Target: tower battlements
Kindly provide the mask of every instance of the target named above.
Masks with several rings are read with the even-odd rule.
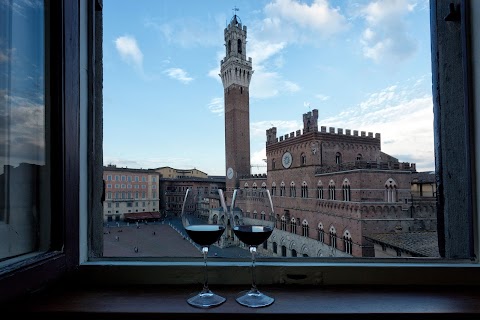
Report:
[[[318,127],[318,111],[319,110],[315,109],[303,115],[303,120],[304,126],[303,130],[298,130],[282,136],[277,137],[277,128],[275,127],[266,130],[267,145],[271,145],[277,143],[301,136],[308,133],[315,132],[328,135],[345,136],[362,138],[366,141],[370,141],[373,139],[380,141],[381,137],[380,133],[376,133],[363,131],[339,128],[332,127],[328,127],[328,131],[326,126],[321,126],[319,132]]]

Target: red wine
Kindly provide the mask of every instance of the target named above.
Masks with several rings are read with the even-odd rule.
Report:
[[[265,226],[245,225],[237,226],[233,228],[235,235],[244,243],[251,246],[257,246],[261,244],[269,238],[273,231],[272,227]]]
[[[192,226],[185,227],[185,229],[190,238],[196,243],[202,246],[208,246],[214,243],[218,240],[225,230],[225,227],[220,225],[190,225]]]

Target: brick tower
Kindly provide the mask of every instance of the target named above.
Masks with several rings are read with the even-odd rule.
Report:
[[[252,66],[252,59],[246,57],[246,49],[247,27],[243,26],[238,16],[234,15],[230,22],[224,31],[226,54],[225,58],[221,61],[221,71],[220,76],[222,80],[224,89],[225,131],[226,173],[226,196],[228,200],[231,199],[233,189],[239,187],[239,178],[246,175],[250,175],[250,141],[249,118],[249,88],[251,77],[253,73]]]

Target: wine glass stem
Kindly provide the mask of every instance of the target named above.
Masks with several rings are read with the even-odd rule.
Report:
[[[209,291],[208,284],[208,278],[207,261],[208,247],[202,247],[202,251],[204,260],[204,281],[203,292],[207,292]]]
[[[250,251],[252,259],[251,271],[252,279],[252,291],[256,291],[257,289],[256,282],[255,265],[255,261],[256,247],[252,246],[250,246]]]

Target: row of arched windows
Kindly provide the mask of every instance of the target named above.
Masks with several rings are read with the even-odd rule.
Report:
[[[328,193],[324,193],[324,188],[321,180],[317,181],[317,186],[315,192],[316,199],[340,200],[345,201],[352,201],[350,181],[346,177],[342,184],[342,199],[337,199],[336,185],[333,179],[328,182]],[[279,189],[277,192],[277,186],[275,182],[273,182],[270,190],[271,196],[290,197],[297,197],[297,188],[295,183],[293,180],[290,184],[287,195],[285,183],[282,181]],[[397,184],[393,178],[389,178],[385,183],[384,187],[385,187],[384,201],[386,202],[393,203],[398,201],[398,195]],[[301,189],[300,198],[310,198],[311,189],[309,189],[307,183],[303,181],[300,188]],[[266,182],[262,182],[261,187],[263,189],[267,189]],[[255,181],[252,186],[253,189],[257,189],[258,187]],[[248,189],[249,185],[246,181],[244,188]]]
[[[307,158],[306,153],[302,152],[300,155],[300,161],[299,165],[301,166],[305,166],[307,163]],[[339,165],[340,164],[343,162],[342,155],[340,152],[336,152],[335,157],[335,164]],[[276,169],[276,160],[274,159],[271,160],[271,165],[272,169]],[[363,158],[362,154],[358,153],[355,159],[357,160],[355,161],[361,161]],[[315,151],[314,155],[316,153]]]

